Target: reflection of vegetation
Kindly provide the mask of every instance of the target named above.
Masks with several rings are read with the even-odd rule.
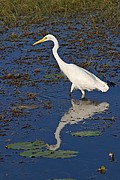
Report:
[[[70,133],[74,136],[82,137],[81,136],[83,137],[84,136],[100,136],[101,134],[101,132],[99,131],[81,131],[79,132],[74,132]]]
[[[29,158],[36,157],[43,157],[56,159],[59,158],[69,158],[74,157],[76,156],[78,152],[76,151],[64,150],[52,151],[47,149],[47,145],[42,141],[36,141],[34,142],[21,142],[10,144],[9,143],[6,147],[7,149],[11,149],[24,150],[24,151],[19,154],[22,156],[24,156]]]
[[[114,0],[106,0],[102,1],[98,0],[81,0],[83,1],[77,0],[60,0],[62,1],[54,0],[35,0],[37,1],[27,0],[22,1],[20,0],[13,1],[9,0],[5,0],[1,2],[0,16],[2,17],[2,22],[13,25],[18,25],[19,20],[23,23],[33,22],[36,23],[46,18],[46,14],[50,17],[51,15],[55,17],[55,15],[64,17],[69,16],[70,18],[70,14],[74,15],[76,13],[83,13],[87,12],[99,11],[101,15],[103,14],[104,19],[110,18],[110,19],[114,18],[117,20],[118,15],[117,14],[119,7],[119,2],[118,0],[112,1]]]

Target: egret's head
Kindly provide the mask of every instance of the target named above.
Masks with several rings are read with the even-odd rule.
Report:
[[[49,34],[45,36],[44,37],[33,44],[34,45],[38,44],[42,42],[49,41],[49,40],[53,41],[55,38],[53,35]]]

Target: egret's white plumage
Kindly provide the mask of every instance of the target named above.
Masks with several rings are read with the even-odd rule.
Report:
[[[40,40],[34,43],[33,45],[34,45],[38,44],[42,42],[49,41],[49,40],[54,42],[54,46],[52,50],[53,52],[53,54],[60,68],[63,72],[68,78],[72,83],[70,92],[71,94],[74,89],[78,89],[81,90],[82,94],[82,98],[86,97],[85,96],[85,90],[91,91],[95,89],[100,91],[104,92],[108,91],[109,88],[108,85],[93,74],[90,72],[74,64],[69,64],[63,61],[59,56],[57,52],[59,45],[57,40],[53,35],[49,34],[48,34]]]

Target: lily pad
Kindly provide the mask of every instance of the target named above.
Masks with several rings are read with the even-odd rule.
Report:
[[[51,158],[55,159],[60,158],[64,159],[62,158],[69,158],[74,157],[76,156],[78,152],[77,151],[73,151],[67,150],[66,151],[62,150],[55,151],[47,150],[43,151],[38,149],[36,150],[28,150],[20,153],[21,156],[30,157],[28,158],[36,157],[40,157]]]
[[[23,156],[29,158],[41,157],[50,158],[56,159],[59,158],[69,158],[74,157],[76,156],[78,152],[77,151],[65,150],[52,151],[47,149],[47,144],[46,144],[42,141],[36,141],[34,142],[21,142],[10,144],[9,144],[5,147],[8,149],[25,150],[19,154],[21,155],[19,156]]]
[[[32,148],[32,150],[36,149],[40,149],[44,146],[45,146],[44,142],[42,141],[37,141],[33,142],[19,142],[11,144],[9,144],[5,147],[8,149],[24,150],[31,150]]]
[[[101,134],[101,132],[99,131],[79,131],[75,132],[72,132],[71,135],[73,136],[84,137],[88,136],[86,137],[95,136],[100,136]]]
[[[40,149],[29,149],[31,150],[27,150],[20,153],[20,156],[23,156],[29,158],[42,157],[43,155],[43,151]]]

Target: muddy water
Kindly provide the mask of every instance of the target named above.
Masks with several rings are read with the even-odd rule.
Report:
[[[114,29],[97,24],[99,31],[91,24],[86,21],[73,20],[68,23],[63,22],[50,24],[42,24],[33,26],[27,30],[26,28],[20,29],[18,28],[10,29],[2,34],[1,58],[0,75],[1,79],[0,102],[1,114],[0,149],[0,179],[48,179],[61,178],[82,179],[119,179],[120,155],[119,151],[120,147],[120,110],[120,102],[119,104],[120,92],[120,40],[119,29]],[[75,90],[71,100],[69,97],[70,83],[60,71],[56,62],[53,57],[51,49],[53,44],[49,42],[33,47],[32,44],[37,40],[42,37],[44,33],[52,33],[58,38],[60,46],[59,53],[62,58],[67,62],[72,62],[94,73],[110,85],[110,89],[107,93],[103,93],[95,91],[86,93],[86,100],[80,100],[81,93]],[[55,150],[59,149],[64,150],[73,150],[78,151],[78,156],[67,159],[33,158],[27,158],[19,156],[19,151],[6,149],[5,146],[9,143],[34,141],[36,140],[42,140]],[[103,132],[101,136],[91,137],[76,137],[71,135],[71,132],[82,131],[85,130],[91,130]],[[105,166],[106,170],[105,174],[96,171],[102,166]],[[110,151],[114,153],[114,160],[112,161],[109,156]]]

